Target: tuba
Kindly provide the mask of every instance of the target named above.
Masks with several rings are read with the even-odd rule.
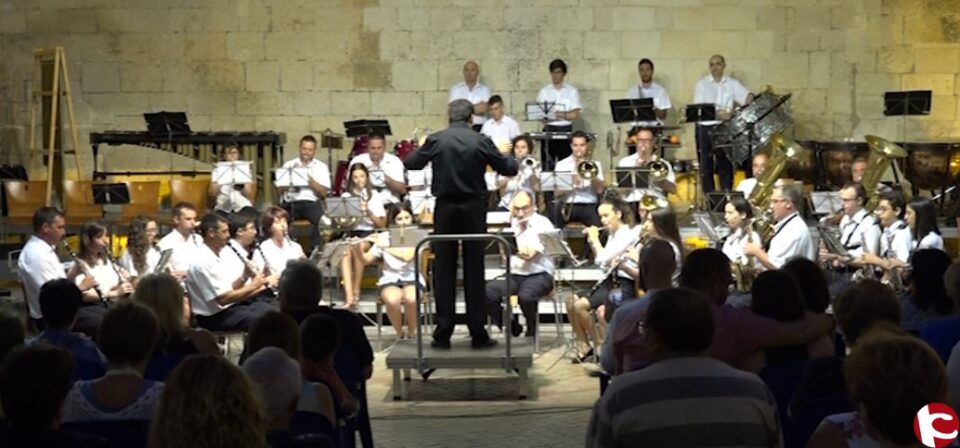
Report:
[[[776,182],[789,163],[798,160],[809,151],[798,143],[778,133],[772,136],[768,145],[770,149],[770,156],[767,168],[763,172],[757,179],[757,184],[747,199],[754,208],[754,228],[765,241],[775,225],[775,221],[769,206],[769,199]]]
[[[869,198],[865,207],[868,212],[872,212],[878,204],[880,199],[876,192],[877,186],[893,159],[905,158],[908,155],[905,149],[898,145],[880,137],[873,135],[864,136],[870,148],[866,169],[861,182]]]

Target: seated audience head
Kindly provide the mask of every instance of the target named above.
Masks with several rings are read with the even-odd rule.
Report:
[[[670,288],[658,291],[653,294],[641,328],[643,338],[649,342],[656,358],[687,356],[705,356],[712,342],[714,325],[712,311],[707,301],[696,291],[684,288]]]
[[[940,316],[949,314],[954,310],[954,306],[947,294],[944,281],[947,270],[951,264],[952,260],[945,252],[937,249],[924,249],[914,252],[911,261],[912,269],[911,274],[912,292],[909,298],[922,310],[932,310]]]
[[[266,442],[266,420],[260,398],[248,377],[238,367],[222,356],[216,355],[193,355],[186,358],[172,373],[167,381],[152,422],[148,446],[155,448],[170,448],[189,447],[208,448],[223,447],[262,448]]]
[[[322,291],[322,273],[314,264],[306,260],[294,260],[289,261],[280,278],[279,285],[279,300],[282,309],[309,310],[317,307],[321,299]]]
[[[148,360],[152,354],[156,344],[159,332],[158,321],[151,309],[135,302],[128,301],[118,303],[112,307],[105,315],[99,327],[97,340],[101,351],[112,367],[131,367],[144,369]]]
[[[639,256],[639,262],[641,270],[643,284],[647,290],[652,289],[657,289],[670,287],[673,273],[676,269],[676,258],[672,247],[667,241],[655,238],[644,244]]]
[[[310,316],[302,322],[301,327],[302,358],[305,360],[320,363],[331,361],[341,343],[341,331],[340,324],[333,318],[327,315],[321,314],[315,314]]]
[[[806,309],[811,312],[820,314],[825,312],[830,303],[830,295],[828,283],[825,274],[819,264],[806,258],[800,257],[796,257],[791,259],[782,266],[781,270],[790,274],[801,287],[801,293],[804,303]]]
[[[255,385],[258,390],[263,401],[270,429],[286,430],[292,417],[296,410],[302,382],[302,377],[299,363],[278,347],[267,347],[254,353],[244,361],[241,368]]]
[[[847,289],[837,297],[833,308],[838,327],[847,345],[853,349],[859,338],[875,327],[882,330],[899,331],[902,314],[901,305],[892,289],[875,280],[862,280]]]
[[[132,298],[134,302],[139,303],[151,309],[156,316],[159,328],[159,341],[163,343],[168,342],[182,334],[184,329],[189,323],[189,318],[184,311],[184,293],[179,281],[171,275],[164,273],[146,275],[140,278]]]
[[[726,301],[732,279],[730,260],[722,251],[711,248],[693,250],[685,260],[681,268],[680,283],[682,287],[689,288],[699,292],[709,301],[717,305],[723,305]]]
[[[291,358],[300,359],[301,349],[300,331],[296,321],[291,317],[278,311],[268,311],[255,320],[249,331],[246,344],[248,354],[252,355],[266,348],[271,347],[279,348]]]
[[[801,290],[795,279],[787,272],[780,270],[768,270],[759,274],[753,282],[751,308],[753,312],[759,315],[784,322],[794,321],[803,317],[805,310]]]
[[[18,315],[6,311],[0,310],[0,366],[8,354],[14,349],[23,345],[25,337],[25,332],[22,320]]]
[[[17,348],[8,355],[0,372],[0,401],[5,416],[15,427],[31,429],[53,429],[58,422],[64,400],[73,383],[72,374],[75,365],[71,354],[65,350],[42,344]]]
[[[867,431],[876,435],[880,446],[911,446],[918,445],[914,429],[914,422],[917,411],[932,402],[948,403],[948,384],[946,371],[940,357],[921,340],[905,335],[867,336],[845,360],[844,374],[851,399],[857,406]]]
[[[76,315],[83,302],[82,292],[73,282],[67,279],[55,279],[47,282],[41,287],[38,299],[43,317],[44,326],[52,330],[69,331],[73,327]]]

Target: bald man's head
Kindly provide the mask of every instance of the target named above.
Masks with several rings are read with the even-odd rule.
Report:
[[[463,71],[464,79],[467,84],[473,84],[477,81],[479,74],[479,66],[477,62],[473,61],[467,61],[463,67]]]

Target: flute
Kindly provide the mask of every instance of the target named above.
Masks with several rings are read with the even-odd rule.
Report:
[[[73,260],[79,267],[84,275],[87,277],[95,280],[89,265],[76,254],[65,240],[60,242],[62,246]],[[104,295],[98,285],[94,284],[93,288],[99,299],[104,307],[109,306]]]

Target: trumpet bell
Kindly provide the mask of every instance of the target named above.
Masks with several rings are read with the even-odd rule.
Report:
[[[655,210],[669,207],[671,205],[667,199],[657,196],[648,194],[643,196],[642,196],[638,204],[641,209],[647,211],[651,211]]]
[[[540,162],[533,157],[526,157],[519,162],[522,168],[531,170],[535,170],[539,168]]]
[[[591,160],[589,161],[582,161],[578,163],[576,170],[579,177],[585,180],[592,180],[598,176],[599,172],[599,166],[597,162]]]

